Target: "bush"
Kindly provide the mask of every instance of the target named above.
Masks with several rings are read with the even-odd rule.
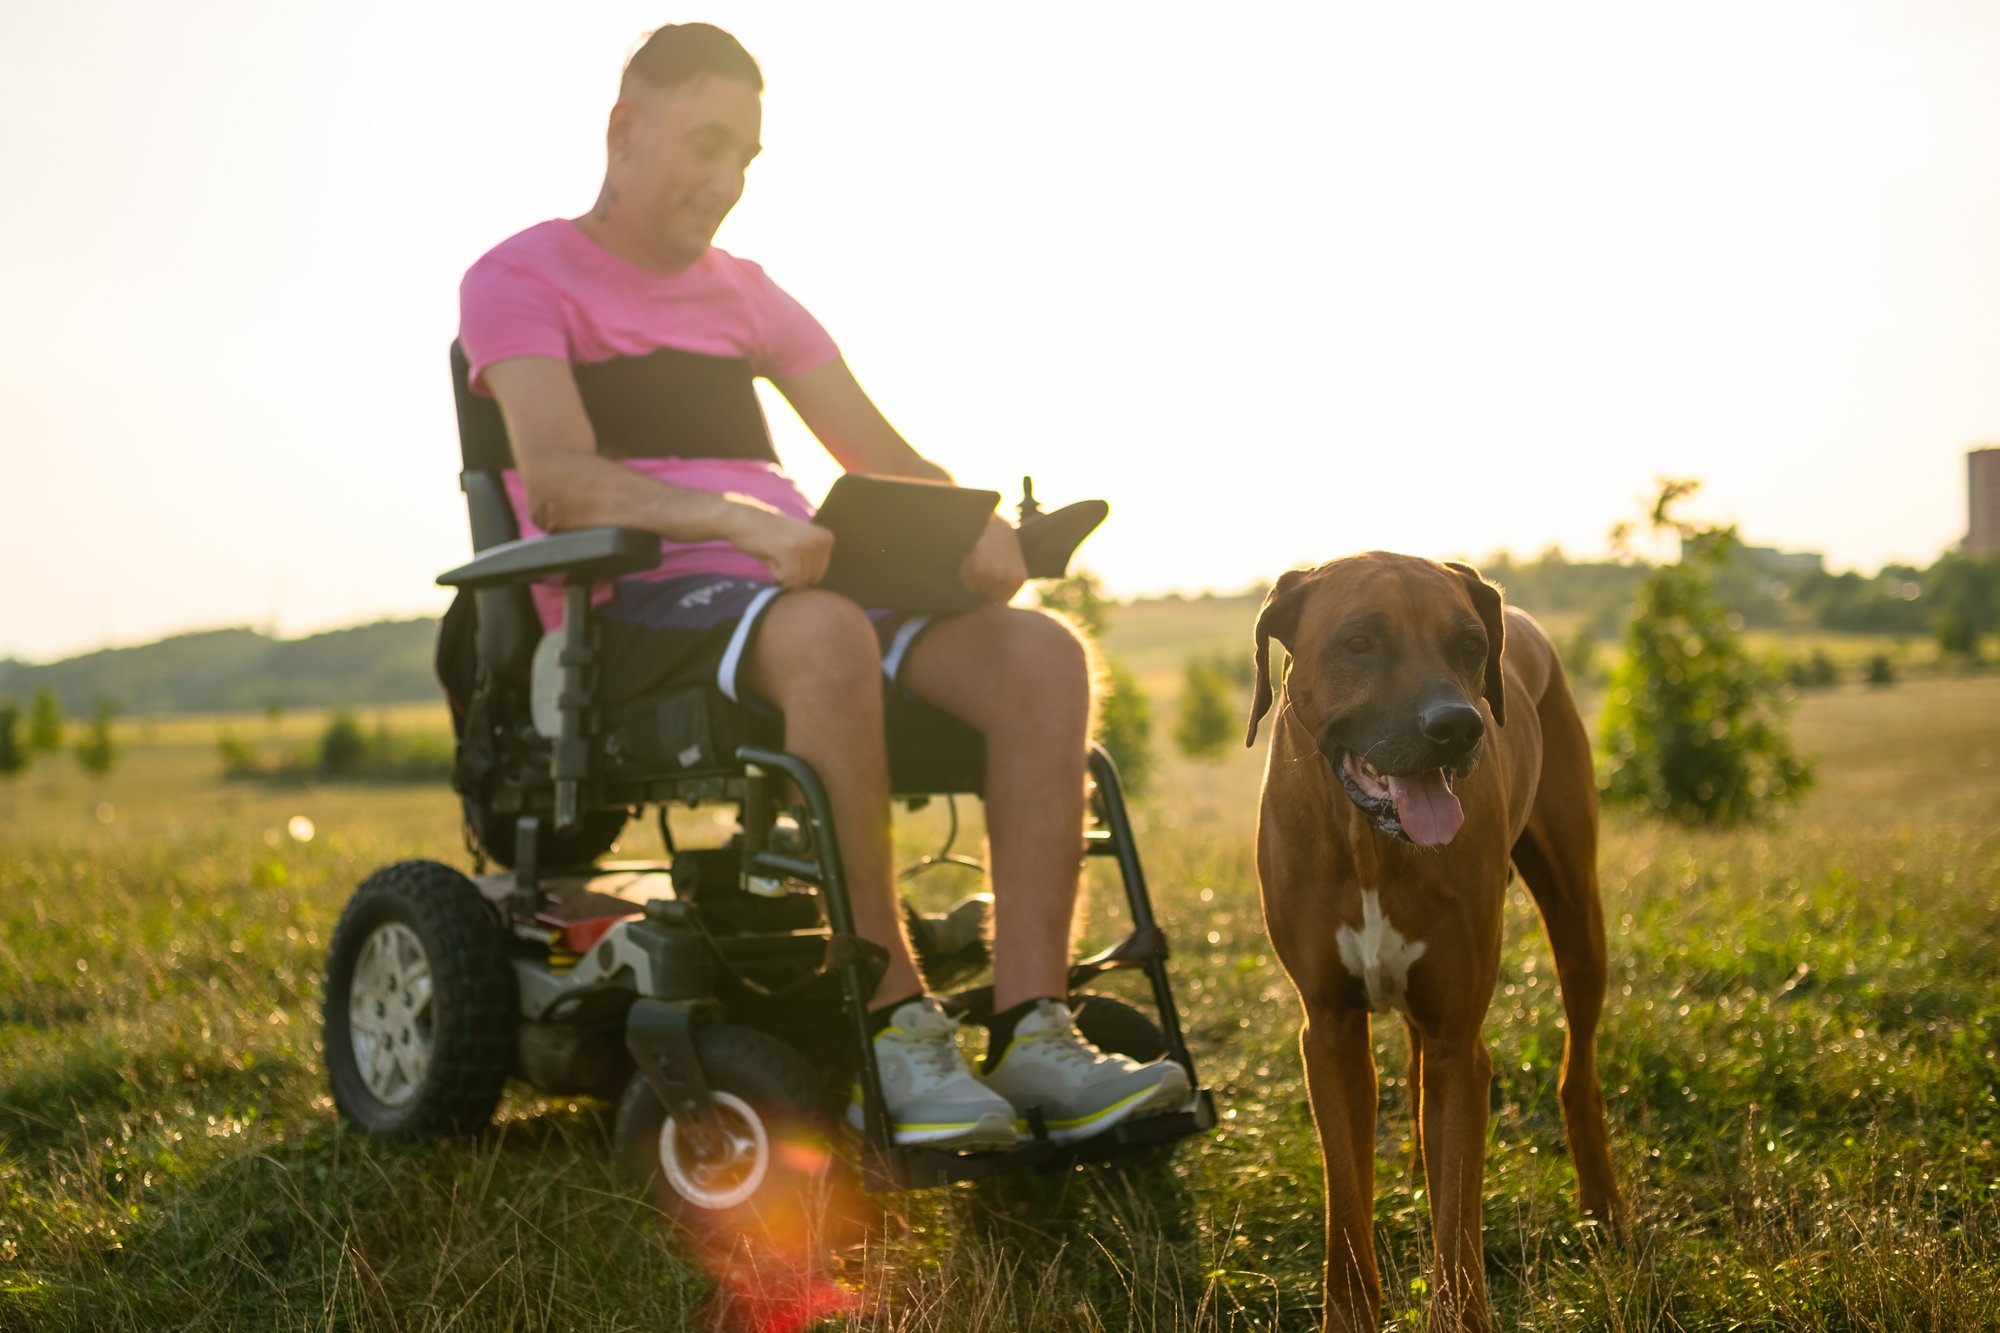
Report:
[[[449,736],[422,733],[410,736],[391,732],[386,719],[379,719],[372,732],[365,730],[351,712],[341,709],[332,716],[316,744],[268,759],[227,729],[218,731],[217,746],[225,780],[249,780],[302,785],[320,781],[343,782],[435,782],[451,778],[455,754]]]
[[[1809,658],[1791,660],[1784,668],[1785,676],[1790,684],[1799,689],[1829,687],[1838,683],[1839,677],[1838,667],[1824,650],[1816,649]]]
[[[117,712],[116,702],[101,695],[96,702],[92,718],[83,735],[76,743],[74,749],[79,764],[91,777],[100,779],[107,775],[115,764],[117,749],[110,725]]]
[[[1149,702],[1128,670],[1115,660],[1101,654],[1103,672],[1096,728],[1097,739],[1105,746],[1118,770],[1125,793],[1136,798],[1148,787],[1154,764],[1151,737],[1152,718]],[[1042,585],[1037,592],[1040,606],[1063,616],[1093,645],[1098,644],[1106,627],[1109,606],[1094,574],[1085,571]]]
[[[1149,787],[1155,763],[1151,738],[1152,722],[1150,705],[1135,679],[1121,663],[1112,658],[1106,662],[1106,687],[1099,711],[1098,736],[1118,768],[1121,782],[1128,795],[1138,797]]]
[[[12,701],[0,701],[0,778],[11,778],[25,767],[30,756],[20,732],[21,711]]]
[[[1607,801],[1639,805],[1688,823],[1732,824],[1761,817],[1802,794],[1811,781],[1810,766],[1794,754],[1788,732],[1788,707],[1777,680],[1746,653],[1739,622],[1715,596],[1715,571],[1727,559],[1735,538],[1733,529],[1701,528],[1672,519],[1671,507],[1695,488],[1695,483],[1665,483],[1651,518],[1654,528],[1674,528],[1683,539],[1680,561],[1651,570],[1640,587],[1637,608],[1626,634],[1626,658],[1613,675],[1600,729],[1605,757],[1600,781]]]
[[[1186,661],[1175,733],[1176,744],[1184,755],[1198,760],[1218,756],[1236,737],[1238,711],[1234,705],[1226,658],[1196,656]]]
[[[358,774],[368,759],[370,747],[369,740],[352,714],[343,709],[335,713],[320,740],[317,768],[322,776],[339,778]]]
[[[226,729],[218,731],[217,743],[225,778],[232,779],[260,776],[260,764],[252,748]]]
[[[1596,665],[1598,637],[1592,622],[1586,620],[1579,623],[1576,629],[1566,642],[1558,647],[1558,654],[1569,680],[1575,685],[1593,685],[1601,682],[1602,676]]]
[[[65,722],[59,701],[51,690],[45,688],[38,691],[33,699],[25,747],[31,755],[53,753],[62,748],[65,728]]]
[[[1887,686],[1895,684],[1898,678],[1894,663],[1888,655],[1878,653],[1871,657],[1865,669],[1864,679],[1870,686]]]

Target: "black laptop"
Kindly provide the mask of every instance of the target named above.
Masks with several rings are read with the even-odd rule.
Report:
[[[827,572],[818,585],[870,608],[944,614],[974,609],[984,601],[960,582],[959,568],[987,526],[1000,498],[997,491],[957,487],[942,482],[847,473],[836,480],[812,521],[834,532],[835,544]]]

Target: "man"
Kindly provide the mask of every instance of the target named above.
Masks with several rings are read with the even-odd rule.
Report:
[[[605,184],[591,212],[534,226],[481,257],[463,280],[461,334],[475,388],[499,401],[519,470],[508,479],[524,533],[605,525],[643,527],[665,538],[661,567],[618,584],[605,612],[603,683],[623,699],[705,679],[772,704],[785,716],[785,746],[816,767],[829,792],[859,932],[891,955],[869,1011],[896,1140],[972,1150],[1013,1146],[1035,1105],[1054,1136],[1070,1140],[1181,1103],[1190,1083],[1180,1066],[1107,1055],[1079,1039],[1065,1004],[1069,933],[1078,875],[1090,678],[1084,647],[1059,620],[1006,606],[1025,573],[1013,530],[997,515],[961,568],[962,581],[991,604],[944,620],[876,614],[813,586],[827,567],[833,536],[810,522],[811,506],[778,466],[750,381],[768,376],[847,471],[950,480],[903,441],[862,391],[823,328],[756,266],[711,246],[760,147],[762,73],[733,37],[705,23],[660,28],[629,61],[608,123]],[[954,1023],[924,990],[903,934],[891,876],[883,678],[974,724],[986,737],[988,821],[996,901],[995,1016],[982,1075],[974,1076],[953,1041]]]

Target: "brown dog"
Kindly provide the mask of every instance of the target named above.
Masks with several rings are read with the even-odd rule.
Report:
[[[1552,943],[1567,1023],[1560,1095],[1582,1211],[1615,1226],[1623,1210],[1611,1169],[1593,1044],[1608,977],[1596,867],[1597,805],[1588,738],[1544,631],[1468,566],[1373,552],[1282,576],[1265,602],[1256,626],[1257,689],[1246,744],[1271,704],[1267,642],[1274,637],[1292,654],[1273,728],[1257,832],[1258,867],[1268,931],[1306,1010],[1301,1046],[1324,1163],[1326,1198],[1325,1324],[1332,1329],[1376,1328],[1382,1303],[1371,1230],[1377,1094],[1369,1012],[1398,1009],[1408,1030],[1417,1150],[1429,1191],[1436,1255],[1431,1328],[1490,1328],[1482,1257],[1481,1200],[1491,1066],[1481,1028],[1495,987],[1510,859],[1534,895]]]

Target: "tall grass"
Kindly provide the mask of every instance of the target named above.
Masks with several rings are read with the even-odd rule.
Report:
[[[469,1141],[392,1147],[354,1136],[334,1120],[317,1047],[320,968],[332,924],[353,885],[379,863],[418,854],[465,864],[446,791],[266,788],[220,782],[210,724],[141,736],[132,722],[125,761],[100,785],[64,764],[0,790],[0,1329],[238,1328],[665,1329],[702,1327],[716,1283],[613,1176],[603,1108],[511,1091],[493,1130]],[[1606,821],[1603,862],[1614,977],[1601,1048],[1616,1162],[1636,1216],[1624,1242],[1577,1222],[1554,1088],[1563,1026],[1547,949],[1525,895],[1513,894],[1502,974],[1488,1027],[1497,1070],[1487,1167],[1486,1248],[1499,1327],[1532,1330],[1949,1330],[2000,1327],[2000,681],[1974,679],[1811,694],[1799,711],[1803,747],[1821,755],[1824,785],[1788,823],[1750,833],[1692,833],[1619,817]],[[892,1197],[838,1273],[857,1303],[841,1327],[902,1333],[1095,1329],[1198,1333],[1316,1326],[1320,1172],[1296,1050],[1297,1005],[1264,937],[1249,856],[1258,756],[1167,764],[1143,816],[1146,866],[1177,951],[1175,969],[1193,1051],[1227,1118],[1170,1159]],[[1428,1205],[1413,1176],[1400,1025],[1377,1029],[1382,1092],[1376,1213],[1391,1328],[1422,1327]],[[1111,881],[1094,871],[1081,934],[1099,944],[1121,930]],[[941,833],[935,808],[904,829],[913,850]]]

